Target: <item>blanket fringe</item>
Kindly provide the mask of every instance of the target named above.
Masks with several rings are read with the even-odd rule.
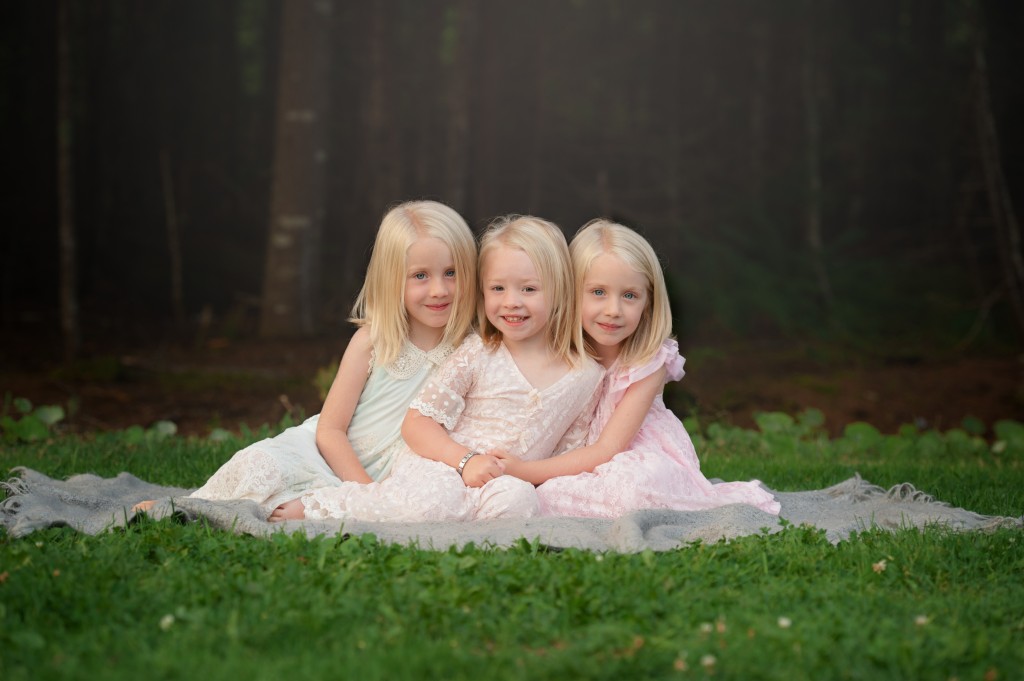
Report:
[[[864,502],[871,498],[885,493],[884,489],[865,480],[859,474],[855,472],[853,477],[826,490],[830,497],[847,497],[858,502]]]
[[[26,469],[23,467],[16,467],[10,471],[14,476],[5,481],[0,481],[0,489],[5,494],[5,498],[0,501],[0,514],[10,517],[16,516],[22,500],[18,497],[29,493],[30,487],[29,483],[22,476]]]
[[[0,482],[0,489],[3,489],[7,495],[3,500],[0,500],[0,515],[11,517],[16,515],[21,504],[21,496],[28,492],[28,487],[26,483],[20,479],[13,478],[5,482]]]
[[[0,481],[0,490],[6,493],[7,497],[25,494],[28,492],[28,483],[23,479],[19,477],[13,477],[5,481]]]
[[[949,503],[938,501],[931,495],[919,490],[912,484],[908,482],[904,482],[893,486],[885,493],[887,498],[897,501],[904,502],[915,502],[931,504],[936,504],[948,507]]]

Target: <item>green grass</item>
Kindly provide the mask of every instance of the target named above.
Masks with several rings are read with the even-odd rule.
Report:
[[[526,542],[505,551],[478,547],[440,552],[380,544],[372,537],[306,539],[298,535],[258,539],[163,520],[93,537],[55,528],[20,539],[0,537],[0,670],[5,681],[53,678],[357,678],[361,679],[444,678],[984,679],[1021,679],[1024,662],[1024,535],[1020,530],[959,534],[940,529],[862,532],[835,546],[811,528],[790,527],[781,533],[635,555],[548,551]],[[706,474],[732,480],[758,477],[777,489],[789,490],[835,484],[856,471],[882,486],[909,480],[941,499],[985,513],[1024,514],[1024,428],[1005,422],[983,440],[961,431],[881,436],[864,424],[829,442],[811,412],[794,419],[777,413],[759,416],[760,432],[691,423]],[[57,477],[87,471],[109,476],[125,469],[151,481],[187,486],[199,484],[236,449],[262,433],[216,443],[135,432],[4,447],[0,452],[0,469],[23,464]]]

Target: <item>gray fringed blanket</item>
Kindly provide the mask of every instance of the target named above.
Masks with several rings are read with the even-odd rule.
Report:
[[[18,468],[11,472],[16,476],[2,485],[8,496],[0,505],[0,522],[11,536],[22,536],[41,528],[66,525],[90,535],[133,522],[132,505],[145,499],[162,499],[149,514],[158,519],[175,513],[185,520],[204,519],[213,526],[237,533],[264,536],[275,531],[303,532],[310,536],[372,533],[382,541],[440,549],[471,543],[501,547],[512,545],[522,538],[552,547],[625,552],[671,550],[699,539],[708,542],[783,529],[782,519],[796,525],[805,524],[823,529],[831,542],[838,542],[856,531],[877,527],[892,529],[940,524],[959,530],[980,530],[998,527],[1024,527],[1024,518],[984,516],[934,500],[907,483],[886,490],[856,477],[822,490],[774,493],[782,508],[778,518],[747,505],[732,505],[704,511],[643,510],[616,519],[542,518],[451,523],[380,523],[345,521],[292,521],[268,524],[256,503],[246,501],[218,502],[186,498],[190,490],[151,484],[126,473],[107,479],[85,473],[60,482],[30,469]]]

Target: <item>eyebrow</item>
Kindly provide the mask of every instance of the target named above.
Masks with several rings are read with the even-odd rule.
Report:
[[[430,269],[429,265],[423,264],[418,264],[414,262],[408,265],[406,271],[409,272],[413,272]],[[441,269],[447,270],[450,269],[456,269],[456,268],[453,262],[442,267]]]
[[[584,289],[591,288],[611,288],[611,285],[598,281],[590,280],[592,281],[584,280],[583,285]],[[622,288],[627,291],[632,291],[647,292],[649,288],[646,284],[638,287],[634,286],[623,286]]]

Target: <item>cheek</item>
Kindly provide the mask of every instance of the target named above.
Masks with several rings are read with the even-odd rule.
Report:
[[[635,331],[638,327],[644,316],[649,313],[647,309],[643,307],[639,307],[636,313],[633,317],[632,322],[632,330]]]

